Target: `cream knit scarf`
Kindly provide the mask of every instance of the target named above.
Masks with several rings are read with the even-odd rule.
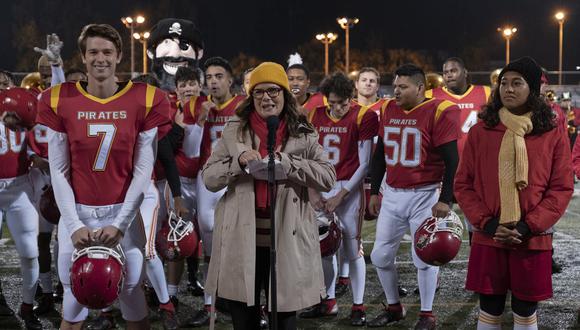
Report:
[[[501,108],[499,111],[500,122],[508,127],[502,139],[499,154],[499,176],[500,198],[500,219],[499,223],[503,225],[512,224],[520,220],[521,214],[518,191],[525,189],[528,183],[528,158],[524,136],[532,131],[533,127],[531,120],[531,111],[521,116],[515,115],[505,108]]]

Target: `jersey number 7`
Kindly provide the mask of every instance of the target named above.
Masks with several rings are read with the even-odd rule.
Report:
[[[104,124],[88,124],[88,137],[101,137],[101,142],[94,161],[93,167],[93,171],[98,171],[100,172],[105,170],[112,146],[116,133],[116,126],[113,124]]]

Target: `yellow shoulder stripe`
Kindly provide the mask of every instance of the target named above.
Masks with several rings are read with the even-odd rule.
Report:
[[[361,106],[361,108],[359,110],[357,117],[357,126],[361,126],[360,125],[364,116],[370,108],[365,106]]]
[[[443,112],[444,111],[450,107],[455,105],[455,103],[448,101],[442,101],[437,107],[435,115],[435,121],[437,121]]]
[[[384,113],[384,112],[386,109],[388,105],[392,99],[386,99],[386,100],[381,107],[381,111],[380,109],[381,117]]]
[[[427,90],[425,92],[425,97],[428,98],[433,98],[433,90],[431,89]]]
[[[61,84],[59,84],[51,88],[50,97],[50,106],[54,113],[56,114],[59,101],[60,92],[61,86]]]
[[[152,86],[147,84],[146,91],[146,116],[148,115],[152,108],[156,90],[156,87]]]
[[[488,86],[483,86],[484,91],[486,99],[486,102],[489,101],[491,93],[491,88]]]

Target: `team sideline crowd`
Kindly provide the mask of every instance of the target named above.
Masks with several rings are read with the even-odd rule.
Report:
[[[439,268],[458,254],[464,230],[468,231],[470,253],[465,289],[479,294],[478,329],[500,329],[508,293],[516,329],[538,329],[537,303],[552,297],[553,229],[566,210],[580,172],[580,142],[575,138],[580,127],[580,109],[573,106],[571,93],[553,94],[543,68],[531,57],[518,58],[492,74],[489,86],[471,84],[467,64],[455,56],[444,61],[441,76],[427,75],[417,64],[403,64],[393,74],[393,95],[380,95],[381,74],[373,67],[362,67],[353,79],[340,71],[326,76],[318,86],[311,86],[310,71],[299,55],[292,55],[286,66],[267,61],[240,74],[240,87],[229,61],[221,57],[203,58],[202,34],[190,20],[166,18],[152,28],[148,53],[153,71],[122,82],[116,67],[123,60],[121,36],[108,24],[88,24],[78,36],[78,48],[85,68],[64,68],[60,54],[63,44],[55,33],[47,36],[47,47],[39,49],[38,72],[27,75],[19,84],[9,71],[0,70],[0,223],[9,231],[19,257],[22,281],[20,310],[12,311],[0,289],[0,319],[18,314],[27,329],[43,329],[39,317],[53,313],[62,299],[60,329],[113,329],[113,306],[119,307],[128,329],[148,329],[150,309],[158,311],[164,329],[214,326],[217,311],[231,316],[233,329],[296,329],[296,320],[338,315],[337,297],[352,292],[351,326],[382,327],[407,317],[400,298],[408,293],[398,279],[396,256],[404,234],[412,235],[412,262],[416,268],[420,310],[415,329],[436,329],[437,319],[433,304],[439,285]],[[361,234],[363,220],[376,220],[375,242],[370,256],[386,298],[382,312],[367,318],[365,303],[366,266]],[[194,309],[180,302],[179,286],[185,274],[188,292],[204,300],[201,310],[191,310],[190,318],[178,321],[176,309]],[[276,261],[276,286],[270,276],[272,259]],[[268,182],[267,160],[276,174]],[[99,311],[96,319],[87,319],[90,309]],[[464,213],[463,220],[453,211],[454,204]]]

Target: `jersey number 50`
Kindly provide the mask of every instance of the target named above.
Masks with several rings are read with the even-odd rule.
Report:
[[[385,158],[386,164],[393,167],[399,163],[405,167],[415,167],[419,165],[421,161],[421,133],[419,129],[412,127],[404,127],[402,130],[401,127],[384,127],[384,136]],[[387,148],[392,148],[392,157],[388,156]],[[409,143],[412,143],[411,148],[408,147]]]
[[[107,163],[111,150],[113,142],[116,132],[116,126],[113,124],[88,124],[88,137],[97,137],[101,136],[101,142],[94,161],[93,167],[93,171],[105,171]]]
[[[10,130],[6,129],[5,125],[0,125],[0,155],[4,155],[10,150],[15,153],[19,153],[21,151],[26,135],[26,131],[17,132]]]

